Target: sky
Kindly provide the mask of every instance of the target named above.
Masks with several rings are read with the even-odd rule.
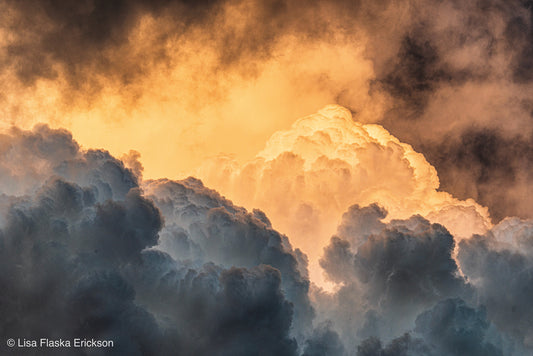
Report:
[[[6,338],[71,338],[77,336],[116,339],[117,348],[75,350],[81,354],[165,354],[177,350],[186,355],[271,355],[520,355],[532,353],[533,337],[528,306],[532,295],[533,174],[533,2],[524,0],[431,1],[156,0],[0,1],[0,266],[1,334]],[[58,318],[57,327],[46,327],[51,314]]]

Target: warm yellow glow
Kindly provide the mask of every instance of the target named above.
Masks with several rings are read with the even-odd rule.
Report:
[[[338,88],[347,88],[346,98],[357,97],[361,100],[352,107],[369,120],[378,117],[382,106],[377,96],[370,100],[368,81],[373,75],[371,62],[363,57],[364,41],[362,37],[339,38],[335,43],[316,41],[308,42],[289,33],[277,42],[270,57],[259,61],[248,61],[231,69],[219,68],[218,50],[209,46],[209,36],[218,36],[200,27],[191,27],[181,36],[169,36],[165,43],[168,57],[163,63],[150,63],[139,69],[133,63],[143,63],[142,58],[168,29],[172,19],[144,16],[129,36],[129,41],[118,48],[108,49],[110,57],[120,58],[124,65],[144,72],[125,85],[119,78],[107,77],[96,71],[89,76],[102,90],[94,95],[86,88],[72,88],[68,86],[61,68],[57,68],[57,77],[49,80],[41,78],[35,87],[24,87],[14,77],[14,73],[6,73],[2,81],[13,86],[7,90],[1,108],[4,128],[14,124],[29,129],[37,122],[48,122],[54,127],[66,127],[83,147],[101,147],[118,156],[133,149],[141,153],[146,178],[166,177],[177,178],[187,176],[208,157],[222,153],[231,154],[241,162],[252,159],[274,132],[290,127],[295,118],[314,112],[329,103],[337,101]],[[248,12],[233,5],[227,7],[214,20],[222,32],[236,30],[241,22],[235,18]],[[131,57],[122,57],[121,52],[125,47]],[[248,6],[245,1],[237,6]]]
[[[1,82],[10,85],[2,98],[2,129],[14,125],[29,129],[38,121],[69,129],[77,141],[85,148],[104,148],[119,157],[133,149],[141,154],[145,178],[181,178],[196,174],[209,186],[249,209],[260,208],[272,219],[275,228],[288,234],[295,247],[299,247],[310,256],[311,279],[319,285],[327,286],[317,264],[323,248],[335,230],[343,212],[352,204],[366,205],[377,202],[387,208],[390,218],[406,218],[413,214],[421,214],[442,223],[459,236],[483,232],[490,224],[487,211],[472,201],[458,201],[445,192],[436,192],[439,184],[436,171],[421,155],[377,125],[387,107],[387,99],[377,92],[370,94],[374,74],[371,62],[365,58],[366,38],[355,30],[348,38],[338,34],[326,41],[307,41],[288,33],[276,42],[270,56],[260,60],[245,60],[235,69],[220,68],[217,49],[205,45],[213,34],[192,25],[183,36],[169,37],[164,44],[168,56],[163,63],[149,63],[143,68],[135,67],[172,21],[145,15],[124,45],[132,58],[122,58],[123,64],[144,72],[126,84],[119,79],[95,72],[89,77],[102,88],[97,93],[69,86],[59,66],[56,78],[39,80],[35,85],[26,87],[16,80],[14,73],[3,72]],[[246,11],[229,5],[214,20],[222,32],[236,29],[241,23],[235,19]],[[354,119],[348,110],[338,106],[329,106],[318,114],[305,117],[293,124],[294,120],[335,102],[344,102],[356,113]],[[108,57],[120,57],[121,48],[114,48]]]
[[[353,204],[364,206],[377,202],[389,211],[388,219],[404,219],[418,213],[435,222],[443,223],[456,237],[468,237],[474,233],[484,233],[491,225],[487,209],[480,206],[473,201],[459,201],[447,193],[437,191],[439,182],[436,171],[425,159],[423,155],[414,151],[410,145],[401,142],[380,126],[356,122],[348,109],[331,104],[315,114],[297,120],[290,129],[276,132],[254,159],[243,165],[227,156],[215,158],[204,164],[197,174],[210,186],[226,195],[238,204],[246,207],[263,209],[271,219],[275,228],[289,235],[293,244],[303,250],[310,257],[310,274],[312,280],[322,286],[327,286],[318,263],[323,248],[334,233],[343,213]]]

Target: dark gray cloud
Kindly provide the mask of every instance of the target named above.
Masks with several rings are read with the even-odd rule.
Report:
[[[184,181],[154,181],[147,184],[151,199],[146,197],[137,182],[137,177],[120,161],[103,151],[81,151],[67,132],[41,126],[34,131],[17,131],[3,138],[11,143],[13,153],[26,148],[28,155],[28,177],[35,174],[32,164],[38,157],[47,162],[46,169],[30,179],[24,195],[4,195],[0,197],[2,215],[0,227],[0,315],[0,335],[7,337],[37,339],[42,337],[70,339],[76,337],[112,339],[116,346],[110,353],[124,355],[192,354],[199,355],[298,355],[298,340],[303,343],[312,330],[313,311],[307,293],[309,282],[299,274],[298,258],[285,237],[271,229],[265,216],[259,212],[249,213],[227,201],[192,178]],[[50,176],[39,185],[37,180],[47,172]],[[29,354],[43,354],[43,349],[29,350]],[[44,350],[44,354],[56,354],[57,350]],[[46,142],[28,147],[27,142]],[[3,341],[2,352],[8,352]],[[24,168],[16,173],[24,176]]]
[[[342,237],[335,236],[324,250],[321,264],[329,278],[342,285],[336,295],[328,298],[336,307],[326,307],[325,314],[335,321],[345,344],[354,343],[354,339],[365,339],[369,337],[390,338],[411,328],[417,315],[438,301],[448,297],[461,296],[468,297],[471,293],[470,288],[459,274],[458,267],[452,256],[454,245],[454,239],[445,228],[437,224],[431,224],[420,216],[415,216],[407,220],[394,220],[387,224],[380,222],[387,214],[382,208],[374,205],[363,208],[353,205],[344,216],[339,231]]]
[[[333,319],[332,330],[337,331],[347,350],[357,350],[359,355],[521,355],[530,353],[532,348],[529,303],[532,297],[530,288],[533,262],[533,228],[531,222],[513,218],[504,220],[485,235],[461,240],[454,258],[454,239],[442,225],[432,224],[418,215],[406,220],[394,220],[383,224],[387,212],[375,204],[368,207],[352,206],[344,216],[338,231],[324,251],[321,263],[329,278],[340,284],[340,289],[332,295],[315,292],[318,319]]]
[[[270,266],[262,265],[249,269],[235,267],[227,269],[209,263],[198,269],[180,266],[167,255],[158,251],[145,251],[143,255],[143,268],[128,271],[138,292],[138,302],[155,315],[168,334],[167,342],[175,343],[175,350],[185,354],[210,355],[246,355],[256,353],[265,354],[297,355],[297,344],[295,339],[289,336],[292,322],[293,308],[292,304],[284,298],[281,288],[281,276],[279,271]]]
[[[249,268],[262,264],[267,264],[279,270],[284,277],[282,283],[286,296],[294,305],[296,330],[300,332],[310,327],[313,316],[313,311],[308,298],[309,280],[300,273],[301,267],[299,263],[301,252],[293,252],[287,237],[272,229],[264,213],[257,210],[250,214],[243,208],[235,206],[216,192],[203,186],[202,182],[194,178],[189,178],[181,182],[165,180],[147,181],[144,186],[147,194],[161,210],[166,220],[166,226],[162,231],[160,248],[177,259],[184,257],[197,264],[210,261],[227,268],[238,266]]]
[[[10,29],[18,39],[4,48],[4,61],[7,66],[15,69],[19,80],[30,85],[40,78],[53,78],[58,75],[55,65],[60,64],[74,88],[82,89],[85,84],[97,85],[99,83],[91,80],[89,73],[99,73],[126,84],[130,83],[139,75],[145,74],[151,64],[155,62],[165,60],[166,54],[162,46],[167,36],[179,36],[187,26],[208,22],[210,11],[217,7],[217,1],[126,1],[82,1],[73,3],[68,1],[8,1],[7,5],[11,12],[8,21]],[[128,45],[130,33],[145,13],[162,19],[168,16],[174,21],[173,32],[159,38],[148,58],[139,56],[132,59],[127,57],[135,55],[130,51],[120,51],[121,47]],[[113,59],[108,51],[118,50]],[[88,87],[89,91],[97,89]]]
[[[387,345],[384,348],[381,341],[378,337],[371,337],[362,341],[360,345],[357,348],[357,356],[420,356],[424,355],[428,356],[432,355],[430,348],[424,344],[422,340],[417,338],[413,338],[408,332],[402,336],[394,339]]]
[[[316,328],[310,338],[306,341],[304,351],[302,356],[341,356],[345,355],[345,349],[337,333],[332,330],[330,323],[324,323]]]
[[[533,346],[530,308],[533,259],[533,222],[507,218],[485,235],[459,242],[457,263],[454,257],[455,240],[446,229],[419,216],[385,222],[387,212],[376,204],[366,207],[352,206],[345,214],[321,261],[328,277],[340,284],[337,292],[310,291],[304,254],[292,248],[288,237],[273,230],[267,216],[258,209],[248,213],[195,179],[139,181],[141,169],[132,155],[126,164],[102,150],[81,150],[67,131],[38,126],[32,131],[14,130],[2,137],[2,171],[0,209],[0,333],[3,337],[40,338],[67,338],[82,337],[114,340],[116,345],[110,354],[129,355],[189,354],[194,355],[388,355],[521,355],[530,353]],[[57,354],[57,350],[28,350],[27,354]],[[73,350],[83,354],[101,354],[100,350]],[[22,167],[17,156],[26,158]],[[9,352],[2,342],[2,353]]]
[[[387,225],[385,223],[379,233],[370,235],[367,240],[356,248],[352,248],[350,243],[338,237],[333,237],[331,243],[326,249],[321,263],[328,274],[341,280],[349,280],[354,278],[359,282],[368,286],[369,300],[376,304],[382,304],[386,299],[390,299],[384,304],[395,303],[432,300],[443,295],[456,295],[464,286],[464,282],[456,276],[457,266],[451,256],[454,246],[453,238],[443,226],[436,224],[431,224],[426,220],[418,216],[405,221],[393,221]],[[336,264],[351,265],[351,268],[339,271],[334,269]],[[385,298],[379,301],[374,298]]]
[[[485,236],[476,236],[472,239],[463,241],[459,245],[459,251],[458,258],[464,272],[476,287],[479,302],[486,306],[488,317],[502,330],[516,338],[520,343],[530,348],[533,347],[530,321],[532,317],[529,306],[533,293],[533,257],[531,250],[533,236],[530,222],[510,221],[505,220]]]
[[[487,320],[484,308],[476,309],[468,306],[460,299],[447,299],[437,304],[429,310],[422,313],[417,317],[415,330],[424,340],[437,355],[495,355],[503,355],[502,351],[491,342],[494,341],[498,342],[500,340],[486,340],[488,333],[490,324]]]
[[[176,58],[176,51],[181,54],[174,41],[180,41],[185,36],[196,36],[189,31],[201,29],[202,43],[216,51],[217,61],[208,71],[235,70],[244,75],[253,73],[257,64],[270,56],[272,47],[283,33],[294,27],[288,19],[289,3],[277,0],[250,3],[246,14],[235,20],[240,23],[239,29],[221,30],[223,25],[216,20],[218,15],[224,12],[227,5],[247,5],[239,1],[199,1],[179,0],[147,1],[143,0],[127,1],[114,1],[88,0],[74,3],[60,0],[46,1],[23,1],[9,1],[4,4],[10,15],[5,18],[5,28],[13,34],[13,40],[4,45],[0,57],[4,68],[12,70],[23,85],[33,85],[39,79],[56,79],[61,75],[65,75],[68,85],[64,94],[71,98],[80,93],[87,98],[99,93],[107,83],[118,83],[125,89],[149,74],[156,67],[168,68]],[[137,43],[130,38],[145,16],[151,16],[158,24],[157,33],[148,33]],[[134,94],[142,96],[142,91]]]
[[[460,299],[447,299],[438,303],[433,307],[421,313],[416,319],[416,326],[412,332],[394,339],[383,348],[380,338],[372,337],[365,340],[358,346],[357,356],[414,356],[423,355],[430,356],[489,355],[494,356],[503,355],[502,350],[486,339],[496,335],[489,335],[490,322],[487,321],[484,308],[475,309],[467,305]],[[497,337],[496,341],[500,342]]]
[[[361,207],[356,204],[348,208],[348,211],[343,214],[341,222],[337,230],[337,235],[341,238],[347,241],[355,248],[367,241],[368,237],[375,234],[379,234],[386,226],[381,220],[387,216],[387,211],[383,208],[376,204],[372,204],[366,207]]]
[[[31,339],[43,337],[56,338],[73,338],[82,335],[89,337],[115,339],[119,345],[115,351],[119,354],[141,354],[143,349],[155,352],[159,346],[157,338],[158,329],[151,315],[134,303],[135,291],[121,275],[120,269],[124,264],[135,263],[142,249],[155,245],[157,241],[157,233],[161,226],[161,218],[153,204],[140,196],[139,191],[134,189],[122,200],[97,203],[94,187],[85,188],[58,178],[50,181],[34,196],[21,198],[5,198],[11,200],[1,231],[2,315],[1,335]],[[43,350],[29,350],[39,355]],[[52,350],[44,350],[45,354],[54,354]]]

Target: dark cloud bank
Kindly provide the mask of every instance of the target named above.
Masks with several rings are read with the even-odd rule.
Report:
[[[138,178],[118,160],[103,151],[81,152],[68,133],[41,126],[30,132],[19,131],[3,137],[2,158],[24,155],[29,165],[16,172],[16,164],[2,160],[6,184],[26,178],[25,194],[17,196],[1,195],[2,223],[0,248],[1,290],[1,335],[31,338],[69,338],[79,336],[115,340],[117,346],[110,352],[123,355],[164,354],[203,355],[298,354],[297,339],[307,337],[313,315],[308,296],[309,283],[298,270],[306,267],[297,261],[305,257],[298,251],[293,251],[285,237],[271,229],[268,219],[260,212],[249,213],[204,187],[198,180],[148,182],[146,189],[151,193],[144,194],[138,185]],[[101,354],[85,350],[81,354]]]
[[[445,228],[417,216],[406,220],[383,223],[386,211],[376,205],[350,208],[320,261],[330,279],[343,284],[337,293],[327,295],[311,286],[306,276],[306,256],[292,248],[287,237],[273,230],[265,214],[257,210],[249,213],[204,186],[198,179],[141,181],[138,164],[131,169],[103,150],[81,150],[67,131],[38,126],[32,131],[14,130],[0,137],[1,174],[0,221],[0,334],[5,337],[66,339],[80,337],[115,340],[114,349],[67,349],[64,354],[174,355],[523,355],[533,352],[533,332],[530,302],[533,297],[533,223],[515,218],[505,220],[486,235],[459,242],[458,263],[453,258],[455,241]],[[17,349],[17,354],[61,354],[57,349]],[[2,354],[15,354],[1,342]],[[135,163],[133,154],[126,161]]]

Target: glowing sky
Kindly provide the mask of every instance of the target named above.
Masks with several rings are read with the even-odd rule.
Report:
[[[283,327],[284,350],[301,351],[321,343],[335,345],[339,354],[372,347],[368,338],[376,336],[392,347],[403,332],[411,332],[436,350],[447,349],[422,331],[440,310],[469,310],[469,314],[484,320],[483,307],[489,307],[488,322],[504,335],[493,345],[476,345],[478,354],[488,355],[496,349],[518,354],[533,347],[531,326],[510,326],[504,297],[494,287],[509,278],[502,272],[486,273],[493,258],[506,267],[511,253],[524,271],[533,265],[529,248],[533,213],[533,9],[528,1],[348,1],[232,0],[210,1],[64,1],[0,0],[0,229],[0,238],[25,232],[13,211],[27,213],[41,225],[38,211],[65,227],[59,235],[71,237],[61,270],[79,250],[92,245],[80,227],[86,225],[124,250],[125,265],[141,257],[158,260],[154,265],[174,266],[174,276],[189,268],[214,280],[204,295],[232,288],[228,281],[241,278],[253,297],[256,284],[276,287],[268,299],[295,304],[294,315],[282,308],[278,312],[289,319]],[[105,258],[100,261],[140,294],[132,299],[159,323],[168,310],[155,303],[146,279],[141,283]],[[128,250],[110,231],[104,220],[118,211],[125,213],[124,232],[142,235],[138,249]],[[73,196],[74,216],[53,210]],[[131,233],[128,226],[138,211],[145,220]],[[531,281],[521,274],[510,288],[516,291]],[[197,336],[183,338],[184,350],[200,352],[188,343]],[[432,255],[439,263],[427,264],[417,256]],[[413,293],[413,305],[403,304],[403,296]],[[166,254],[155,258],[144,247]],[[229,247],[247,241],[236,253]],[[101,268],[91,261],[88,270]],[[177,316],[173,322],[186,329]],[[31,231],[20,236],[34,239]],[[353,309],[353,320],[344,314]]]
[[[513,2],[501,8],[495,5],[481,8],[444,2],[430,5],[420,1],[372,3],[314,2],[305,6],[296,2],[271,1],[261,2],[225,1],[194,5],[179,1],[174,4],[138,2],[127,4],[121,2],[109,8],[91,0],[76,8],[54,3],[30,6],[28,2],[3,1],[1,34],[2,127],[13,125],[29,128],[38,121],[70,129],[84,147],[104,147],[119,156],[133,148],[141,153],[146,177],[181,177],[189,175],[205,158],[221,153],[233,155],[242,163],[254,157],[274,132],[289,128],[295,119],[318,111],[327,104],[340,104],[357,113],[359,123],[382,123],[392,134],[424,154],[440,173],[442,188],[463,199],[472,198],[489,207],[497,219],[512,215],[530,217],[531,203],[521,198],[529,192],[531,169],[530,157],[531,113],[528,27],[528,10]],[[505,186],[505,192],[495,193],[493,188]]]

